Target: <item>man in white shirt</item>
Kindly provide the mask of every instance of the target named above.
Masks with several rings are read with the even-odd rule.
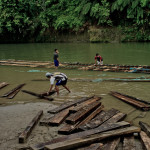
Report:
[[[67,78],[68,79],[66,75],[63,73],[59,72],[51,73],[47,72],[46,75],[46,77],[50,79],[50,84],[51,84],[48,92],[47,93],[48,96],[50,92],[51,92],[54,85],[54,83],[56,80],[55,89],[57,93],[58,96],[59,94],[59,90],[58,86],[62,85],[67,91],[68,89],[69,94],[71,92],[67,86],[66,87],[67,82]]]

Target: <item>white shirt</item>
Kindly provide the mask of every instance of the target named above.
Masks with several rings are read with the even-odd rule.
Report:
[[[64,81],[68,78],[67,77],[64,73],[54,73],[52,77],[51,75],[50,82],[50,84],[53,85],[56,79],[58,82],[60,80]]]

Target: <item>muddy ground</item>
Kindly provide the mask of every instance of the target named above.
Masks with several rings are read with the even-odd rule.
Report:
[[[38,103],[17,104],[8,106],[4,106],[0,107],[0,150],[16,150],[22,147],[30,145],[41,142],[47,141],[57,136],[57,132],[58,128],[54,127],[49,127],[36,125],[32,133],[29,137],[26,144],[19,144],[18,141],[18,137],[20,134],[26,127],[29,123],[40,110],[43,110],[44,112],[43,116],[41,117],[45,117],[47,115],[47,111],[56,107],[56,105],[48,103],[44,102],[46,103],[36,102]]]

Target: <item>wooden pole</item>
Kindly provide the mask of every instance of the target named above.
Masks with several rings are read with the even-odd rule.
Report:
[[[22,90],[22,92],[35,96],[41,99],[45,99],[51,101],[53,100],[53,98],[49,98],[45,96],[43,96],[40,94],[35,93],[30,91],[24,90]]]
[[[33,129],[38,122],[42,115],[43,115],[43,111],[42,110],[38,112],[38,113],[32,120],[26,128],[21,134],[19,137],[19,143],[24,143],[28,137],[31,133]]]

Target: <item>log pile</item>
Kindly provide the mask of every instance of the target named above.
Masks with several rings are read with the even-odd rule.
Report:
[[[114,65],[113,64],[107,65],[109,64],[105,64],[103,65],[92,65],[84,67],[78,68],[81,70],[89,70],[98,71],[102,71],[117,72],[122,72],[137,73],[150,73],[150,66],[143,65],[145,66],[137,65],[122,65],[118,64]]]
[[[135,138],[137,138],[134,133],[138,133],[138,138],[143,142],[145,147],[150,148],[149,144],[146,142],[150,139],[145,139],[145,134],[149,134],[150,129],[145,129],[148,125],[140,122],[141,128],[133,126],[128,122],[122,120],[127,116],[118,110],[111,108],[113,109],[106,110],[102,104],[100,97],[93,96],[91,97],[85,97],[72,102],[65,103],[61,105],[55,109],[47,111],[53,115],[48,118],[44,118],[39,121],[40,125],[44,125],[52,127],[55,126],[59,126],[58,134],[66,134],[59,137],[53,139],[44,143],[40,143],[35,145],[30,146],[30,149],[35,150],[69,150],[78,148],[86,150],[99,150],[97,149],[106,150],[114,150],[118,147],[119,143],[122,143],[122,149],[127,150],[132,149],[136,149]],[[26,138],[22,138],[24,139],[20,140],[25,142]]]

